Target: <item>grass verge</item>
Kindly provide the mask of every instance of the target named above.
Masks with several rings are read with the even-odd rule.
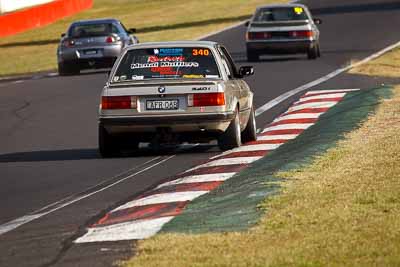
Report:
[[[195,235],[181,234],[161,234],[150,239],[139,242],[137,255],[129,261],[125,262],[123,266],[306,266],[400,266],[400,167],[398,163],[400,159],[400,86],[396,86],[391,99],[382,100],[378,108],[358,129],[346,134],[344,139],[324,154],[316,158],[310,166],[274,174],[283,178],[281,194],[269,199],[263,203],[262,207],[267,213],[257,226],[245,232],[211,233]],[[369,64],[378,66],[374,72],[369,71],[365,73],[377,76],[381,74],[386,75],[386,71],[376,61]],[[385,55],[390,59],[380,58],[379,63],[394,58],[392,53]]]
[[[396,48],[378,59],[374,60],[350,70],[349,73],[355,74],[359,74],[373,76],[380,76],[385,77],[396,78],[400,77],[400,48]]]
[[[172,0],[168,1],[158,0],[152,1],[130,0],[95,0],[93,8],[62,20],[42,28],[32,30],[13,36],[0,39],[0,77],[5,76],[56,69],[56,49],[61,33],[65,32],[69,24],[73,21],[81,19],[112,17],[119,19],[129,28],[134,27],[138,29],[138,36],[141,42],[176,40],[192,40],[214,31],[219,30],[243,20],[252,14],[256,6],[270,2],[285,2],[281,0],[274,1],[270,0],[214,0],[202,1],[190,0],[186,1]]]

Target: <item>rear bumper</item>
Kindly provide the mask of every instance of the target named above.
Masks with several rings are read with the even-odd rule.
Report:
[[[294,41],[292,40],[272,40],[268,41],[247,41],[246,46],[249,53],[254,52],[262,54],[288,54],[303,53],[307,53],[308,50],[313,48],[317,44],[316,40],[303,40],[299,41],[299,40]]]
[[[117,57],[105,57],[101,58],[97,58],[81,59],[74,61],[65,62],[68,64],[78,64],[81,69],[94,68],[109,68],[113,66],[115,61],[116,61]]]
[[[211,113],[206,114],[190,114],[182,116],[170,115],[135,116],[123,117],[99,117],[99,124],[106,128],[108,132],[117,134],[120,133],[153,133],[159,131],[159,129],[167,129],[173,133],[196,132],[224,132],[234,118],[235,114],[233,113]]]
[[[74,63],[78,64],[97,63],[109,63],[105,65],[112,65],[116,59],[120,54],[122,50],[122,46],[119,44],[117,45],[113,45],[101,47],[96,47],[90,48],[92,47],[72,48],[64,48],[58,52],[58,63]],[[92,55],[85,54],[85,50],[95,50],[98,52],[95,54],[90,54]]]

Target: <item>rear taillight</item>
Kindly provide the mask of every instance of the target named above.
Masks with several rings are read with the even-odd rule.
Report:
[[[65,47],[73,47],[75,45],[75,41],[73,40],[67,39],[66,41],[65,39],[63,43]]]
[[[271,38],[271,33],[267,32],[248,32],[247,35],[247,39],[250,40],[266,39]]]
[[[312,31],[306,30],[308,31],[296,31],[290,32],[290,36],[293,37],[302,38],[306,38],[313,37],[313,31]]]
[[[108,109],[108,110],[113,109],[136,109],[137,107],[137,97],[133,96],[102,96],[101,103],[101,109],[105,110]]]
[[[189,94],[188,97],[188,106],[196,107],[205,106],[220,106],[225,105],[225,94],[220,92],[218,93],[207,93]]]
[[[108,36],[106,39],[106,43],[113,43],[117,41],[117,39],[113,36]]]

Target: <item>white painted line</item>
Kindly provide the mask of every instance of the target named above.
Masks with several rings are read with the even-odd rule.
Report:
[[[116,211],[140,206],[156,204],[167,203],[177,202],[190,201],[200,196],[209,192],[210,191],[188,191],[184,192],[178,192],[166,193],[156,194],[141,198],[128,202],[124,205],[120,206],[110,212],[114,212]]]
[[[258,151],[268,151],[273,150],[279,147],[282,144],[258,144],[254,145],[248,145],[242,146],[231,151],[231,153],[234,152],[241,152]]]
[[[273,122],[277,122],[285,120],[303,119],[317,119],[324,113],[298,113],[296,114],[291,114],[277,117]]]
[[[306,95],[312,95],[321,94],[321,97],[323,94],[332,93],[332,94],[339,93],[345,93],[357,91],[361,90],[358,88],[354,88],[356,89],[343,89],[325,90],[315,90],[306,92],[305,96]]]
[[[330,108],[337,104],[337,102],[330,101],[328,102],[319,102],[309,103],[301,105],[295,106],[290,107],[286,113],[288,113],[300,110],[307,109],[325,108]]]
[[[36,214],[34,215],[26,215],[6,223],[2,225],[0,225],[0,235],[1,235],[8,232],[13,230],[24,224],[28,223],[45,215],[46,214]]]
[[[290,140],[294,139],[299,135],[297,134],[290,134],[286,135],[271,135],[259,136],[257,140],[262,141],[279,140]]]
[[[225,158],[216,160],[197,166],[186,171],[185,172],[185,173],[188,172],[201,168],[210,167],[220,166],[224,166],[240,164],[249,164],[263,157],[259,156],[255,156],[257,157],[243,157]]]
[[[342,98],[347,94],[345,93],[337,93],[333,94],[326,94],[311,96],[307,97],[303,97],[298,100],[300,101],[296,101],[295,104],[301,103],[307,101],[313,100],[326,99]]]
[[[293,124],[285,124],[268,127],[263,130],[263,133],[271,131],[280,130],[288,130],[299,129],[303,129],[303,130],[307,129],[313,125],[315,124],[313,123],[295,123]]]
[[[194,183],[208,182],[219,181],[224,181],[234,176],[236,173],[232,172],[230,173],[219,173],[213,174],[195,175],[189,176],[164,183],[156,187],[156,189],[169,186],[181,184]]]
[[[176,156],[174,155],[151,165],[143,169],[125,177],[120,179],[114,183],[110,184],[90,193],[77,197],[65,202],[59,201],[55,203],[51,204],[45,207],[50,207],[55,206],[55,207],[45,212],[37,213],[40,211],[45,210],[45,208],[42,208],[37,211],[25,216],[23,216],[7,223],[0,225],[0,235],[8,232],[15,229],[20,226],[27,223],[44,216],[55,212],[63,208],[71,205],[79,201],[90,197],[96,194],[106,190],[127,180],[134,177],[167,161]],[[153,161],[157,158],[155,158],[148,161],[149,162]],[[68,197],[64,199],[69,199]]]
[[[87,192],[93,189],[93,188],[97,188],[102,185],[107,183],[107,182],[116,178],[117,177],[122,176],[137,169],[141,168],[141,167],[146,165],[161,158],[160,156],[153,158],[143,163],[128,170],[118,174],[111,178],[101,182],[91,187],[84,190],[83,192]],[[77,193],[79,194],[72,195],[58,201],[45,206],[31,213],[31,214],[35,214],[44,212],[44,211],[53,207],[61,205],[61,203],[65,203],[71,199],[73,199],[75,195],[79,195],[82,193]]]
[[[318,79],[296,88],[283,94],[280,96],[268,102],[262,106],[257,109],[255,113],[257,117],[258,116],[277,105],[300,92],[304,91],[322,83],[328,80],[337,76],[342,73],[359,66],[364,64],[384,54],[389,51],[394,49],[400,45],[400,41],[383,49],[376,53],[375,53],[361,61],[338,69]],[[346,92],[344,88],[344,90],[339,90],[342,92]],[[325,91],[320,91],[323,92]]]
[[[154,219],[129,222],[100,227],[89,228],[87,233],[81,237],[74,241],[74,243],[82,243],[97,242],[114,241],[127,240],[144,239],[148,238],[154,235],[161,230],[162,226],[167,223],[175,217],[169,216],[171,217],[165,217]]]
[[[273,150],[280,146],[282,144],[257,144],[253,145],[244,145],[238,148],[236,148],[232,150],[226,151],[222,153],[217,155],[210,158],[211,159],[219,158],[233,153],[240,152],[260,151],[268,151]]]

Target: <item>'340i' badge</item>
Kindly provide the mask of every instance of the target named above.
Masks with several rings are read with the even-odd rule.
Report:
[[[166,92],[166,90],[165,86],[162,86],[158,87],[158,91],[161,95],[162,94]]]

